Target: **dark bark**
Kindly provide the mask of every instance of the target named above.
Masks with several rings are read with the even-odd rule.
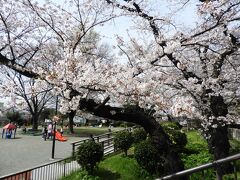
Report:
[[[228,136],[228,130],[227,126],[223,126],[219,125],[218,126],[217,128],[210,128],[209,133],[211,136],[208,142],[210,152],[214,155],[214,160],[216,160],[227,157],[229,154],[230,146]],[[224,116],[226,116],[228,113],[228,109],[226,104],[225,104],[222,96],[212,96],[211,99],[211,105],[210,105],[212,113],[215,117]],[[217,172],[220,177],[228,171],[229,171],[231,167],[230,167],[228,163],[227,165],[220,166],[217,168]],[[218,124],[217,120],[216,119],[215,124]]]
[[[212,113],[215,117],[223,116],[226,116],[228,113],[228,108],[226,104],[224,102],[223,97],[219,95],[220,96],[211,96],[210,102],[212,103],[210,105]]]
[[[151,137],[156,148],[157,148],[159,153],[164,157],[167,168],[166,169],[168,174],[180,171],[184,169],[183,163],[182,162],[177,153],[173,150],[171,141],[170,140],[168,136],[163,130],[159,123],[151,116],[150,116],[144,112],[144,110],[136,106],[132,106],[127,108],[112,107],[107,105],[101,104],[100,105],[96,103],[92,100],[81,99],[79,108],[82,109],[92,112],[93,112],[94,115],[107,118],[112,120],[121,121],[125,121],[135,123],[143,127],[145,130]]]
[[[37,114],[35,113],[36,114],[32,114],[32,129],[33,131],[37,131],[38,129],[38,120],[39,118]]]
[[[74,134],[74,129],[73,128],[74,124],[73,119],[76,114],[76,111],[72,110],[68,113],[67,114],[69,118],[69,125],[68,123],[69,132],[72,134]]]
[[[218,127],[218,128],[210,130],[211,137],[208,142],[210,152],[214,155],[214,160],[216,160],[224,158],[228,156],[229,156],[230,145],[228,139],[228,134],[227,127]],[[228,163],[224,165],[216,167],[218,175],[221,176],[231,170],[231,168]]]
[[[13,61],[9,59],[5,56],[3,56],[0,52],[0,64],[5,66],[27,77],[36,79],[40,77],[39,74],[35,73],[32,71],[17,63],[16,63]]]

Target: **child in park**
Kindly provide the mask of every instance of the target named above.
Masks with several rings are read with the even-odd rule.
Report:
[[[61,126],[60,133],[62,137],[63,134],[63,128]]]
[[[48,126],[47,131],[47,138],[50,139],[48,138],[52,137],[52,126],[51,122]]]

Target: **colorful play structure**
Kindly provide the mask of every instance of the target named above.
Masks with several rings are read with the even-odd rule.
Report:
[[[2,136],[3,139],[4,137],[4,135],[6,139],[15,138],[17,127],[17,126],[11,123],[9,123],[3,127]],[[61,141],[67,141],[67,138],[62,136],[60,132],[56,131],[55,132],[55,136],[56,140]],[[53,130],[52,133],[53,135]]]
[[[5,134],[5,138],[8,139],[12,138],[12,134],[14,139],[15,138],[17,127],[17,126],[11,123],[9,123],[3,127],[2,135],[2,139],[3,138]]]
[[[68,139],[64,137],[63,137],[60,132],[56,131],[55,132],[55,136],[56,140],[61,141],[66,141]]]

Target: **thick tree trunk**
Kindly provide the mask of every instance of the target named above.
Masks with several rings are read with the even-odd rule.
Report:
[[[36,114],[32,114],[32,129],[33,131],[37,131],[38,129],[38,118],[39,118]]]
[[[145,118],[144,121],[144,123],[139,123],[151,137],[153,140],[155,146],[158,150],[160,154],[162,154],[163,157],[165,161],[164,166],[164,172],[166,172],[166,175],[169,174],[177,172],[183,170],[184,168],[183,162],[181,160],[178,154],[172,146],[172,144],[168,136],[164,131],[160,125],[155,119],[151,118]],[[184,176],[182,179],[186,179]]]
[[[229,156],[229,152],[230,146],[228,139],[228,134],[227,127],[219,127],[215,129],[212,129],[210,132],[211,136],[208,142],[210,152],[213,154],[215,160],[221,159],[226,157]],[[231,168],[229,164],[225,164],[221,166],[219,166],[216,168],[217,172],[220,178],[221,177],[228,172]]]
[[[135,123],[142,126],[145,130],[152,138],[155,146],[158,150],[160,154],[164,157],[166,166],[166,170],[168,174],[174,173],[183,170],[184,168],[183,164],[180,158],[176,152],[172,149],[171,142],[168,136],[163,130],[159,123],[151,116],[150,116],[144,112],[141,108],[137,107],[125,108],[121,108],[113,107],[105,105],[104,104],[100,105],[91,100],[82,99],[79,107],[80,109],[84,109],[94,113],[97,116],[103,117],[114,120],[119,121],[125,121]]]
[[[227,126],[223,126],[219,125],[222,124],[216,120],[213,123],[218,125],[217,128],[210,128],[209,132],[210,136],[210,138],[208,141],[209,148],[210,152],[214,155],[214,160],[217,160],[229,156],[230,145],[229,143],[228,134],[228,130]],[[212,96],[211,99],[211,109],[213,116],[217,117],[222,116],[226,117],[226,116],[228,113],[228,109],[226,104],[225,104],[222,96]],[[217,168],[217,172],[219,176],[220,177],[228,171],[229,171],[231,167],[230,167],[228,163],[227,165],[220,166]]]
[[[70,111],[72,112],[68,113],[69,120],[68,129],[69,127],[69,132],[72,134],[74,134],[74,129],[73,128],[74,124],[73,119],[76,114],[76,111]]]

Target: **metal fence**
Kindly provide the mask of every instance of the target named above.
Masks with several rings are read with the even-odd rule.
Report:
[[[73,142],[72,145],[72,155],[74,158],[77,149],[81,144],[86,142],[90,140],[94,140],[96,142],[101,143],[104,149],[104,155],[106,155],[114,152],[113,137],[117,132],[126,131],[132,131],[138,127],[135,126],[121,130],[107,133],[97,136],[92,137],[94,138],[89,138],[82,140]]]
[[[0,177],[1,180],[56,180],[66,176],[80,168],[79,164],[74,160],[71,158],[67,158],[65,159],[59,160],[39,166],[31,168],[15,173]]]
[[[184,176],[185,177],[189,177],[187,178],[191,179],[191,175],[195,174],[200,172],[201,174],[201,179],[205,180],[206,179],[207,179],[205,170],[206,171],[210,169],[215,169],[220,166],[226,163],[233,163],[233,177],[229,178],[232,180],[236,180],[240,179],[237,174],[236,161],[240,159],[240,153],[238,154],[222,159],[209,163],[196,167],[179,172],[173,174],[157,179],[158,180],[175,180],[179,178]],[[216,176],[215,176],[217,180],[221,180],[222,178],[223,177],[219,177],[217,173]]]
[[[91,140],[93,140],[96,142],[101,143],[104,149],[104,154],[108,154],[112,152],[114,152],[113,143],[113,134],[111,131],[110,133],[106,133],[98,136],[94,136],[93,139],[91,138],[86,139],[78,141],[72,143],[72,155],[74,158],[77,149],[81,144]],[[106,150],[108,151],[105,151]]]

